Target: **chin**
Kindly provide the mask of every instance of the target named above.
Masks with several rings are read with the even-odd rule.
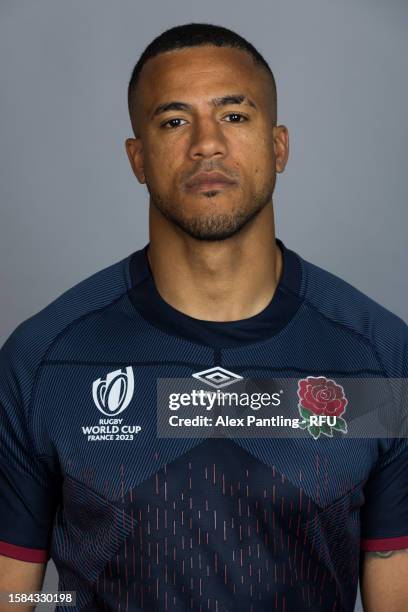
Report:
[[[251,219],[251,215],[219,213],[215,215],[213,211],[210,215],[198,215],[190,218],[182,217],[174,217],[171,219],[175,225],[179,227],[184,233],[197,240],[204,241],[221,241],[232,237],[241,231]]]
[[[223,191],[214,189],[178,199],[167,198],[163,199],[156,197],[153,202],[167,220],[176,226],[186,234],[197,240],[204,241],[221,241],[235,236],[260,212],[267,202],[267,198],[254,198],[253,207],[249,210],[236,198],[232,198],[230,194],[225,198]]]

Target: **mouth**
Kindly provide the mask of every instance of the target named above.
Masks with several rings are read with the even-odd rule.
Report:
[[[186,184],[186,189],[191,192],[219,191],[236,186],[236,182],[219,173],[215,173],[209,174],[201,173],[192,178]]]

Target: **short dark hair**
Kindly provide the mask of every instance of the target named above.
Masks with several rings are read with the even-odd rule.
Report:
[[[221,26],[203,23],[189,23],[168,29],[155,38],[146,48],[141,55],[132,72],[128,88],[128,107],[133,129],[135,129],[134,123],[135,95],[137,85],[142,68],[148,60],[164,52],[191,47],[210,45],[214,46],[240,49],[250,54],[255,64],[261,65],[269,74],[273,85],[274,103],[274,114],[276,118],[276,83],[272,70],[266,61],[253,45],[241,36],[231,30]]]

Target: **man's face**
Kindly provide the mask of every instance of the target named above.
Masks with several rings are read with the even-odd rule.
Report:
[[[135,122],[138,137],[127,141],[127,151],[138,181],[146,183],[152,203],[165,217],[194,238],[204,240],[218,240],[228,238],[240,230],[271,201],[277,171],[283,171],[287,156],[287,128],[274,126],[274,105],[272,85],[267,72],[253,62],[252,57],[242,50],[204,46],[163,53],[149,60],[143,67],[138,85]]]

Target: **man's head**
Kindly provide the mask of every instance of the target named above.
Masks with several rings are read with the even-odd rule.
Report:
[[[187,24],[164,32],[147,47],[134,68],[128,91],[129,109],[135,137],[126,141],[127,153],[138,180],[147,185],[152,203],[166,219],[194,238],[204,240],[220,240],[234,235],[253,219],[271,200],[277,172],[283,171],[287,158],[288,147],[286,127],[276,125],[276,90],[274,77],[267,63],[251,44],[230,30],[207,24]]]

